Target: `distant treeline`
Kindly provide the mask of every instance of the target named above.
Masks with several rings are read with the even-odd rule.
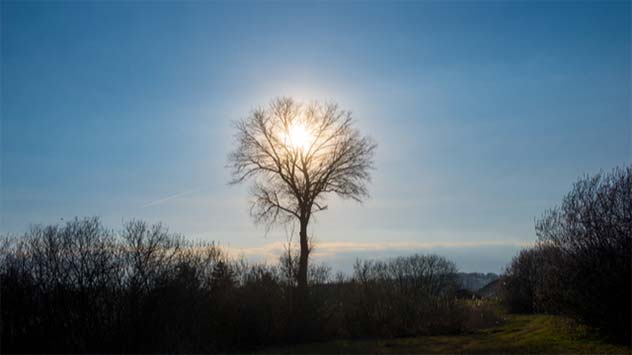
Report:
[[[97,218],[74,219],[61,225],[36,226],[20,237],[3,239],[0,257],[2,353],[40,353],[79,352],[117,353],[216,352],[255,349],[266,345],[341,337],[394,336],[461,332],[468,319],[464,306],[454,297],[459,285],[456,267],[452,262],[435,255],[417,255],[381,261],[357,261],[352,277],[332,276],[329,267],[322,265],[311,266],[309,277],[310,284],[307,304],[296,305],[295,298],[297,261],[290,249],[275,265],[249,264],[244,260],[228,258],[222,249],[212,244],[194,244],[158,225],[151,226],[141,221],[128,222],[119,233],[106,229]]]
[[[560,207],[547,211],[536,223],[536,231],[539,239],[537,245],[519,253],[507,269],[505,281],[505,298],[512,311],[529,313],[536,312],[569,315],[597,328],[613,339],[627,344],[631,343],[632,302],[632,167],[614,169],[611,173],[580,179],[566,196]]]

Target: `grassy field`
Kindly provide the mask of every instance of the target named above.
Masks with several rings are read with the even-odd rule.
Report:
[[[588,329],[562,317],[539,315],[508,315],[505,323],[499,326],[478,331],[470,334],[451,336],[425,336],[410,338],[370,340],[344,340],[300,345],[280,348],[269,349],[264,353],[312,353],[331,354],[362,353],[366,354],[377,353],[406,353],[410,354],[445,353],[522,354],[526,353],[573,354],[632,354],[632,349],[605,343],[590,333]]]

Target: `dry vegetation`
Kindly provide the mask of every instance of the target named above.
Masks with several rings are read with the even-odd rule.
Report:
[[[513,312],[530,313],[564,314],[595,327],[604,335],[615,341],[631,344],[632,301],[632,166],[624,169],[615,169],[612,173],[583,178],[576,183],[570,193],[565,197],[561,206],[546,212],[536,224],[536,230],[539,237],[538,243],[534,248],[523,250],[508,267],[505,284],[507,304]]]
[[[132,220],[119,231],[108,230],[96,218],[76,219],[60,225],[37,226],[17,238],[4,238],[0,244],[0,262],[2,341],[0,349],[3,353],[199,353],[260,351],[272,347],[272,352],[351,353],[630,353],[630,347],[607,345],[602,339],[628,344],[630,340],[630,311],[632,227],[632,167],[579,181],[560,207],[546,213],[536,226],[540,239],[538,247],[520,252],[498,285],[504,284],[502,299],[491,300],[460,292],[457,271],[453,262],[436,255],[415,255],[385,260],[358,260],[351,275],[333,277],[327,265],[310,265],[307,292],[298,296],[300,259],[289,250],[275,265],[255,264],[229,258],[214,244],[191,244],[179,235],[170,233],[162,226]],[[512,312],[557,314],[551,315],[520,315],[503,313],[504,305]],[[296,318],[298,306],[303,317]]]
[[[129,222],[119,233],[104,228],[96,218],[74,220],[61,225],[35,227],[21,237],[4,240],[0,257],[0,268],[2,307],[2,352],[48,353],[52,352],[149,353],[176,352],[219,352],[252,350],[268,345],[337,338],[459,333],[467,321],[467,309],[455,298],[458,282],[454,263],[435,255],[416,255],[384,261],[359,261],[352,276],[333,279],[327,266],[311,266],[307,303],[300,301],[300,307],[306,318],[295,319],[298,259],[290,253],[282,257],[277,265],[250,264],[243,260],[231,260],[215,245],[192,245],[178,235],[170,234],[160,225],[150,226],[140,221]]]
[[[610,344],[597,337],[590,329],[567,318],[558,316],[536,315],[519,315],[511,314],[506,316],[502,325],[458,335],[427,336],[389,339],[355,340],[343,340],[267,349],[264,353],[289,354],[462,354],[628,354],[632,353],[632,348]]]

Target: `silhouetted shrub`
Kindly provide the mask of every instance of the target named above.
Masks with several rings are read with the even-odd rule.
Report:
[[[12,353],[202,353],[257,349],[267,345],[342,337],[391,336],[454,332],[459,331],[464,315],[454,294],[459,285],[454,264],[436,255],[403,257],[384,261],[358,261],[353,277],[338,276],[333,280],[329,266],[313,265],[309,271],[311,281],[306,304],[296,305],[296,262],[291,253],[285,254],[277,265],[250,264],[243,260],[230,259],[217,245],[189,243],[180,235],[170,233],[161,225],[149,225],[141,221],[127,222],[119,233],[103,227],[97,218],[74,219],[61,225],[33,227],[21,237],[3,239],[0,245],[0,263],[2,335],[1,351]]]
[[[631,305],[632,273],[632,166],[624,169],[617,168],[612,173],[583,178],[574,184],[572,191],[564,199],[561,206],[548,211],[536,223],[536,231],[539,238],[536,248],[522,251],[514,260],[507,270],[506,287],[506,300],[512,310],[526,312],[565,313],[601,330],[608,336],[630,344],[632,315]]]
[[[183,241],[182,237],[170,234],[160,225],[148,226],[143,222],[135,221],[128,223],[122,233],[117,234],[103,227],[97,218],[76,219],[59,226],[36,226],[19,238],[6,238],[3,243],[0,268],[2,307],[2,352],[140,352],[199,351],[209,349],[196,346],[206,343],[210,329],[201,326],[210,316],[207,311],[210,300],[207,292],[213,267],[224,256],[215,245],[192,245]]]
[[[459,284],[454,263],[436,255],[415,255],[408,257],[400,257],[386,261],[358,261],[355,266],[352,282],[356,296],[351,298],[345,314],[351,330],[370,335],[408,335],[427,334],[431,332],[448,332],[458,330],[460,323],[447,316],[455,309],[456,295]]]
[[[535,300],[536,286],[536,281],[540,273],[536,248],[522,250],[515,256],[510,265],[506,268],[504,283],[504,300],[510,311],[516,313],[533,313],[536,308]]]

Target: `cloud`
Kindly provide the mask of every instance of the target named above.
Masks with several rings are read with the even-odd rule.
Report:
[[[338,242],[316,243],[314,249],[313,255],[322,257],[351,252],[376,252],[400,250],[404,251],[423,250],[428,250],[440,248],[476,248],[490,246],[517,246],[522,247],[530,245],[529,243],[519,242],[480,241],[476,242],[418,242],[409,241],[405,242],[385,242],[373,243],[351,242]]]
[[[401,242],[315,242],[311,256],[314,263],[324,262],[331,265],[334,269],[347,272],[351,271],[353,263],[357,258],[366,259],[381,259],[403,255],[410,255],[416,253],[435,253],[446,257],[455,262],[460,269],[464,271],[499,272],[510,260],[516,251],[522,248],[531,246],[533,244],[520,241],[487,241],[465,242],[426,242],[405,241]],[[275,263],[284,252],[286,243],[281,241],[276,241],[259,247],[239,248],[228,248],[231,254],[243,255],[246,259]]]

